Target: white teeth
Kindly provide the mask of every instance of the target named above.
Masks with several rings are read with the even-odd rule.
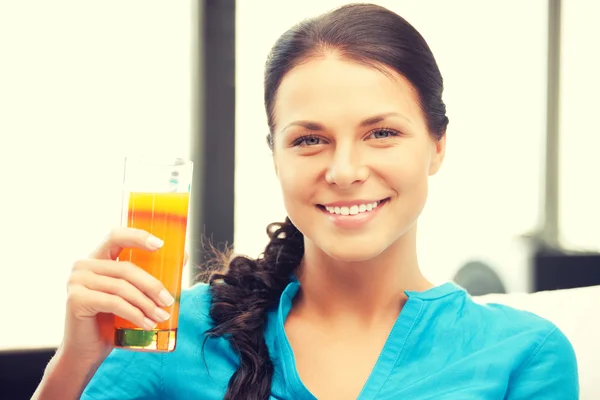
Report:
[[[351,215],[357,215],[357,214],[371,211],[379,205],[380,201],[375,201],[375,202],[363,204],[359,204],[350,206],[335,207],[329,206],[325,207],[327,211],[331,214],[346,215],[344,216]]]

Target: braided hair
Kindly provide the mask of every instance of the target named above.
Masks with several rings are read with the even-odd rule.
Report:
[[[237,256],[230,261],[227,273],[214,273],[208,282],[211,286],[212,300],[210,315],[216,325],[207,332],[207,337],[227,336],[229,342],[240,358],[240,366],[230,379],[228,391],[224,399],[229,400],[240,399],[241,393],[245,399],[269,399],[273,367],[263,333],[266,321],[266,310],[278,303],[281,294],[291,280],[292,276],[302,259],[304,252],[303,236],[288,218],[284,223],[273,223],[266,227],[270,240],[262,256],[255,260],[242,256]]]

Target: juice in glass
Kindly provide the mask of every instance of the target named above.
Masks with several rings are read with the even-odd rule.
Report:
[[[189,201],[189,182],[181,182],[181,178],[187,177],[176,170],[187,165],[156,166],[157,170],[170,169],[168,182],[155,185],[145,184],[126,184],[123,208],[124,226],[145,230],[164,241],[163,247],[154,252],[137,249],[123,249],[119,256],[118,261],[129,261],[148,272],[162,282],[166,289],[176,300],[170,307],[161,307],[170,314],[170,319],[160,323],[152,331],[147,331],[125,319],[115,316],[114,327],[114,340],[115,346],[148,351],[173,351],[176,347],[180,297],[185,248]],[[166,172],[157,174],[159,179],[166,179]],[[141,191],[144,185],[154,191]],[[135,174],[131,173],[129,179],[136,180]],[[125,179],[127,182],[127,166]]]

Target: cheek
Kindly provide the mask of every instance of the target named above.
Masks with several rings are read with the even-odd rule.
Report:
[[[423,210],[426,204],[428,195],[428,168],[419,155],[415,153],[406,153],[401,156],[398,154],[393,158],[383,158],[380,160],[379,169],[381,176],[385,183],[395,194],[396,198],[391,205],[391,211],[394,215],[395,224],[389,224],[390,229],[398,229],[398,232],[404,232],[417,221]]]
[[[427,187],[428,177],[428,162],[426,162],[424,154],[418,149],[413,149],[413,152],[408,149],[402,149],[401,151],[391,152],[384,155],[380,154],[375,160],[373,164],[373,169],[376,174],[382,177],[390,187],[399,193],[408,192],[415,190],[421,190],[423,186]]]
[[[318,174],[313,163],[302,162],[302,158],[282,155],[278,162],[278,177],[284,199],[286,203],[296,200],[303,200],[310,196],[315,186],[316,178]]]
[[[303,162],[297,158],[291,158],[282,161],[278,169],[278,176],[280,184],[283,202],[287,215],[296,227],[305,234],[310,231],[311,222],[311,214],[307,212],[307,205],[310,205],[315,196],[316,188],[318,184],[317,180],[318,174],[313,164],[309,162]]]

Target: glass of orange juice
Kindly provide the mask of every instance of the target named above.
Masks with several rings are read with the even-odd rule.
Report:
[[[153,330],[148,331],[122,318],[115,316],[114,325],[114,343],[116,347],[148,351],[171,352],[176,347],[180,297],[184,259],[190,193],[193,165],[191,161],[178,158],[160,160],[127,157],[125,161],[122,214],[122,225],[144,230],[165,241],[163,247],[154,252],[137,249],[123,249],[118,258],[119,261],[129,261],[148,272],[162,282],[166,289],[176,300],[170,307],[163,307],[170,315],[169,320],[159,323]]]

